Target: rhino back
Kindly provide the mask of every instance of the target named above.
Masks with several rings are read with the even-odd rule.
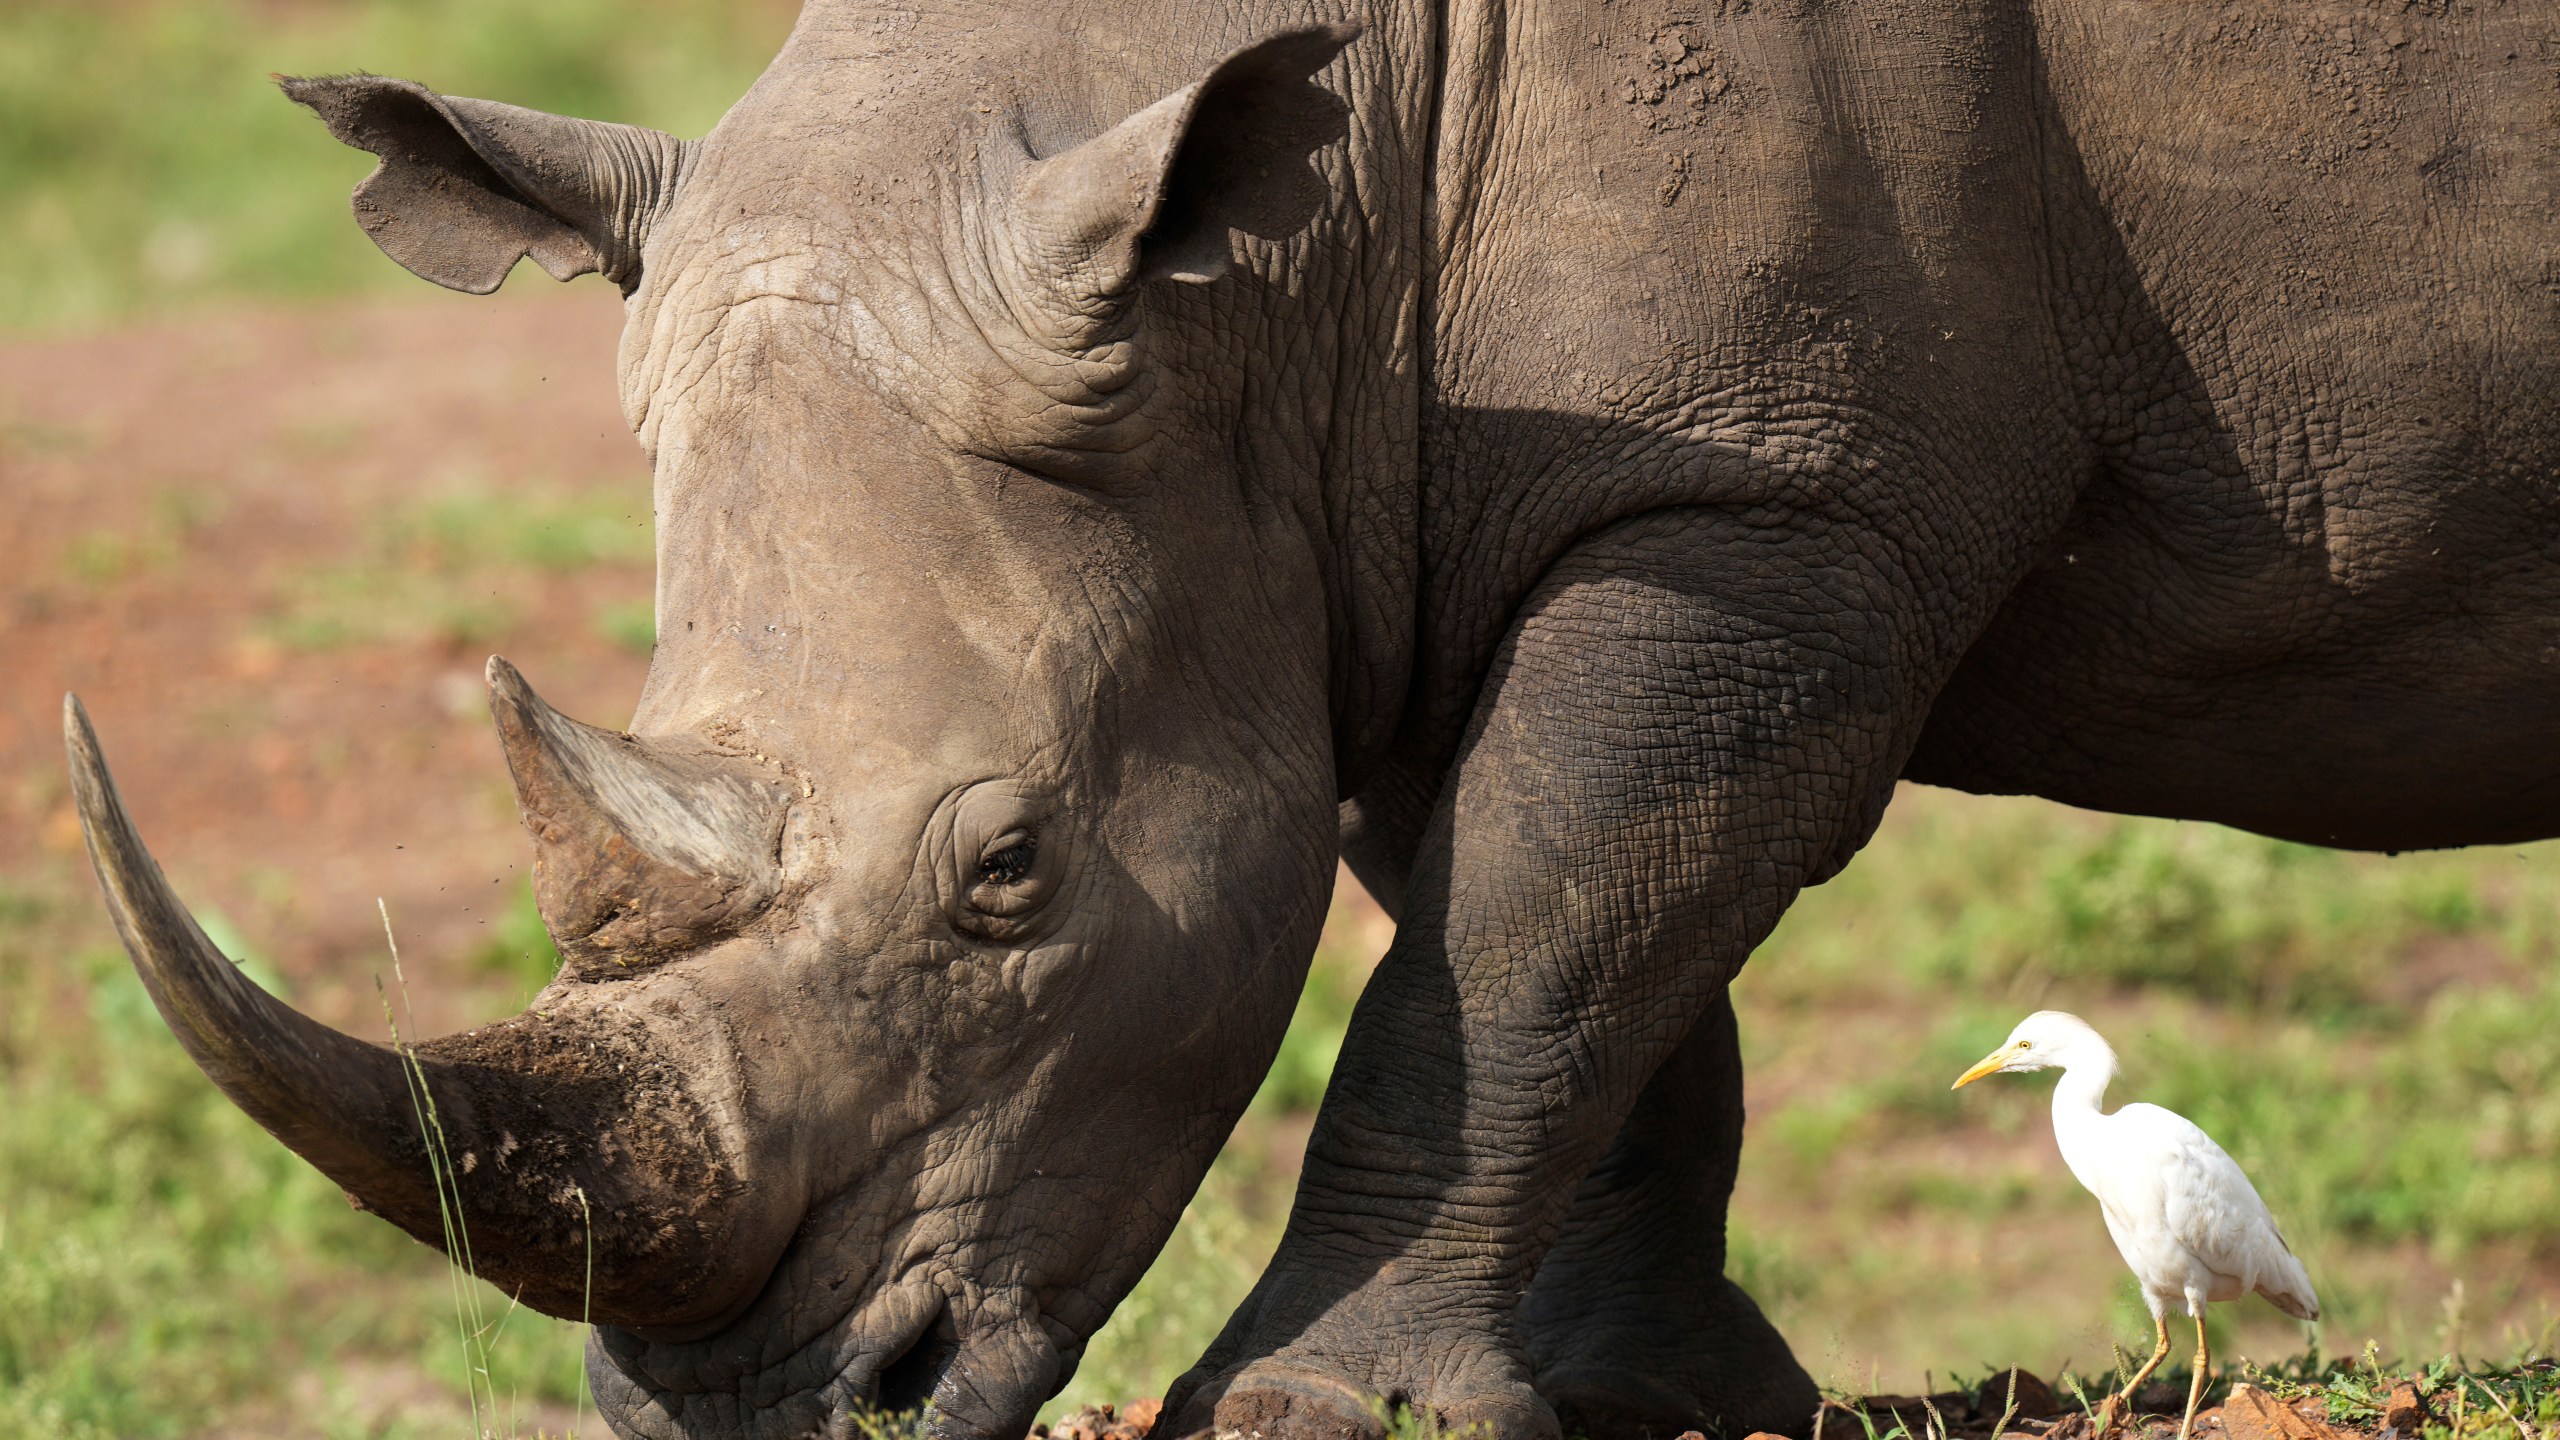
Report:
[[[2038,15],[2061,330],[2094,463],[2078,506],[1941,700],[1912,773],[1973,788],[2042,793],[2089,806],[2223,820],[2307,840],[2391,848],[2545,835],[2560,827],[2560,775],[2549,762],[2550,716],[2560,704],[2560,161],[2560,22],[2546,6],[2317,3],[2274,8],[2157,0],[2051,0]]]

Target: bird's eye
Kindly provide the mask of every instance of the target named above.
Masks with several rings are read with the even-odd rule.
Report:
[[[2033,1049],[2031,1040],[2022,1039],[2016,1042],[2016,1048],[2023,1050]]]

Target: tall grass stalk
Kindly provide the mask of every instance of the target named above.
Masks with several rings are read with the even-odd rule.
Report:
[[[2008,1433],[2010,1425],[2017,1413],[2017,1402],[2016,1395],[2019,1370],[2014,1365],[2007,1370],[2007,1385],[2003,1412],[1991,1431],[1995,1437]]]
[[[436,1191],[452,1292],[455,1321],[464,1370],[464,1382],[476,1436],[486,1436],[498,1409],[495,1383],[488,1356],[504,1317],[496,1328],[488,1324],[479,1295],[455,1166],[431,1089],[413,1045],[404,1038],[399,1018],[377,975],[376,984],[395,1052],[399,1054]],[[402,1010],[407,1011],[414,1031],[414,1014],[386,901],[376,897]]]
[[[591,1207],[582,1185],[572,1185],[581,1207],[582,1229],[585,1255],[580,1328],[582,1334],[592,1334],[593,1244]],[[583,1428],[589,1395],[582,1349],[577,1360],[573,1385],[577,1394],[576,1411],[571,1434]]]

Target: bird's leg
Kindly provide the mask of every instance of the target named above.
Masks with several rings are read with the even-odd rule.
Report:
[[[2197,1333],[2197,1347],[2193,1377],[2178,1440],[2189,1440],[2209,1366],[2209,1349],[2204,1308],[2198,1307],[2195,1314]]]
[[[2101,1423],[2102,1433],[2131,1413],[2134,1392],[2168,1356],[2171,1346],[2165,1323],[2165,1312],[2154,1312],[2156,1342],[2155,1349],[2146,1361],[2123,1387],[2107,1404]]]

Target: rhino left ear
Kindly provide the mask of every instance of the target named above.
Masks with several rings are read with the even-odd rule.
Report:
[[[1348,134],[1348,105],[1310,80],[1362,31],[1357,23],[1332,23],[1281,31],[1228,55],[1202,79],[1133,114],[1102,135],[1035,164],[1019,187],[1016,211],[1027,262],[1080,308],[1110,305],[1147,279],[1206,284],[1230,264],[1230,231],[1275,240],[1302,230],[1324,205],[1329,189],[1309,157]]]
[[[286,96],[312,110],[342,143],[377,155],[382,163],[353,191],[355,218],[387,255],[420,277],[465,293],[491,294],[521,258],[530,256],[557,280],[597,272],[627,289],[636,281],[646,234],[677,187],[696,145],[652,129],[563,117],[497,102],[440,95],[412,82],[371,75],[278,78]]]

